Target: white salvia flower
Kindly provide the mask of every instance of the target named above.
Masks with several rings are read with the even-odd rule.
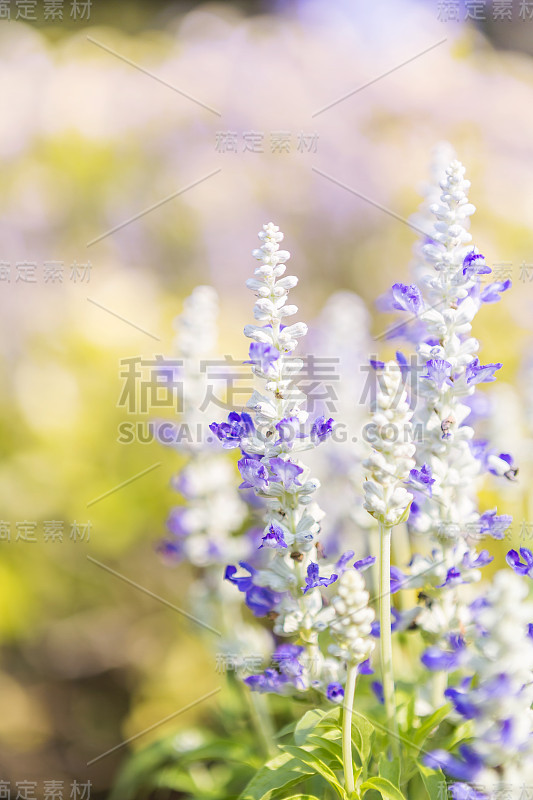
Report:
[[[162,552],[170,557],[188,560],[197,567],[220,569],[220,565],[230,559],[243,559],[249,551],[249,544],[245,537],[234,535],[242,526],[246,517],[246,508],[234,486],[234,470],[226,455],[214,450],[205,439],[209,432],[207,413],[201,410],[207,391],[207,372],[201,369],[201,360],[216,356],[218,303],[216,291],[211,286],[197,286],[185,301],[182,314],[174,320],[176,357],[180,363],[175,370],[176,381],[180,384],[183,401],[183,411],[176,428],[181,435],[174,440],[163,437],[162,421],[155,423],[156,436],[160,432],[160,441],[186,453],[189,459],[183,468],[172,480],[172,486],[188,503],[172,509],[167,522],[170,535],[161,545]]]
[[[311,477],[309,468],[296,457],[300,452],[314,448],[332,433],[333,420],[318,416],[307,431],[303,428],[308,416],[302,408],[307,398],[296,388],[295,379],[304,364],[291,355],[308,328],[300,322],[284,327],[286,318],[298,312],[296,306],[287,304],[289,290],[297,284],[297,278],[284,275],[290,252],[279,249],[283,236],[278,227],[269,222],[259,234],[262,245],[252,253],[259,262],[255,277],[246,283],[256,297],[254,315],[262,326],[246,325],[244,333],[254,341],[250,346],[249,357],[253,372],[264,384],[250,396],[247,407],[252,413],[231,414],[227,423],[210,425],[211,429],[226,448],[240,446],[243,456],[238,463],[245,488],[252,488],[266,508],[260,565],[248,568],[249,576],[235,576],[237,568],[229,564],[225,576],[244,592],[247,605],[258,616],[270,616],[274,621],[274,632],[280,636],[294,637],[299,644],[287,643],[279,646],[272,658],[279,661],[279,668],[246,679],[246,683],[255,691],[305,691],[311,686],[322,690],[325,681],[340,668],[322,654],[319,647],[319,636],[334,618],[334,608],[324,604],[321,589],[338,579],[332,564],[318,564],[317,542],[323,513],[312,497],[320,482]]]
[[[371,432],[373,451],[364,463],[368,476],[363,486],[365,493],[364,506],[369,513],[387,527],[392,527],[405,520],[412,497],[403,485],[415,463],[412,457],[415,451],[411,421],[412,415],[407,399],[404,379],[399,365],[394,360],[377,369],[377,380],[376,397],[372,404],[372,413],[369,437]]]
[[[474,393],[477,382],[491,381],[500,364],[480,365],[477,356],[480,344],[471,334],[472,322],[482,302],[509,287],[498,282],[481,291],[479,276],[489,272],[482,257],[470,243],[469,220],[475,209],[468,199],[469,181],[465,179],[465,169],[459,161],[453,159],[438,182],[438,200],[430,189],[425,194],[435,202],[423,204],[423,217],[429,210],[433,218],[432,227],[425,226],[426,242],[417,245],[415,271],[420,279],[419,285],[394,284],[392,292],[396,305],[415,316],[414,326],[422,324],[423,330],[413,333],[417,342],[415,362],[411,369],[411,390],[415,404],[413,423],[423,436],[417,443],[417,468],[411,472],[411,483],[416,499],[408,522],[413,532],[429,534],[433,540],[433,553],[425,575],[428,599],[427,609],[419,617],[418,624],[436,640],[447,632],[459,613],[458,584],[479,580],[478,568],[491,560],[485,550],[478,554],[469,544],[472,536],[491,533],[500,539],[511,520],[492,511],[480,515],[477,508],[476,481],[481,469],[481,462],[473,444],[474,430],[464,422],[472,411],[465,401]],[[497,455],[485,453],[485,462],[494,473],[509,476],[512,471],[508,462]],[[460,616],[469,617],[463,601]],[[443,169],[440,161],[437,172]]]
[[[178,364],[174,373],[182,391],[183,412],[176,426],[177,430],[185,433],[173,441],[163,434],[163,420],[155,424],[161,442],[185,453],[187,460],[184,467],[173,477],[171,485],[186,503],[172,508],[167,520],[168,536],[160,545],[160,552],[171,561],[186,560],[200,571],[202,577],[192,583],[189,594],[192,609],[198,617],[223,632],[217,657],[238,665],[250,651],[262,658],[267,658],[272,650],[272,644],[265,631],[246,628],[241,618],[240,603],[228,586],[220,583],[221,568],[229,560],[240,561],[248,556],[251,544],[246,536],[239,534],[247,517],[247,509],[235,487],[235,470],[226,453],[221,453],[210,444],[207,412],[201,410],[207,391],[207,372],[201,369],[201,360],[216,357],[218,301],[216,291],[210,286],[197,286],[185,301],[183,312],[173,323],[176,330],[175,347]]]
[[[370,316],[362,299],[352,291],[337,291],[329,298],[315,321],[310,327],[307,344],[310,361],[310,371],[316,363],[316,377],[320,382],[314,408],[320,407],[319,413],[331,413],[342,422],[334,441],[309,453],[309,463],[323,485],[323,504],[329,523],[328,528],[334,532],[336,550],[348,549],[353,543],[354,519],[358,526],[368,529],[372,521],[362,506],[363,462],[368,450],[361,433],[367,420],[368,410],[368,354],[371,350]],[[323,544],[328,551],[329,542],[326,537]]]
[[[182,313],[174,320],[174,327],[176,331],[175,344],[177,350],[183,358],[197,358],[212,355],[216,349],[218,333],[217,321],[218,315],[218,298],[216,290],[212,286],[201,285],[194,288],[190,296],[185,299]]]
[[[440,181],[438,200],[427,191],[422,230],[429,242],[418,246],[416,272],[421,286],[396,283],[392,288],[392,306],[410,314],[407,323],[415,322],[407,332],[416,343],[416,362],[409,367],[403,354],[397,356],[403,372],[411,372],[411,390],[416,403],[413,424],[425,434],[416,451],[418,467],[412,462],[404,474],[416,497],[409,523],[418,532],[429,532],[437,544],[425,571],[423,583],[427,605],[417,616],[418,625],[436,641],[456,625],[462,630],[469,621],[464,602],[458,603],[457,585],[479,580],[479,568],[492,560],[486,550],[478,554],[468,546],[468,533],[477,533],[470,526],[479,522],[479,532],[493,531],[496,536],[507,519],[495,516],[495,510],[478,515],[474,481],[480,470],[480,463],[471,444],[474,431],[464,423],[471,410],[464,400],[474,393],[476,383],[492,380],[499,364],[480,365],[476,355],[480,345],[470,334],[474,316],[484,300],[494,300],[508,285],[496,283],[481,292],[479,276],[488,272],[482,256],[470,245],[469,218],[475,209],[468,201],[469,182],[464,178],[465,168],[456,160],[450,163]],[[365,485],[365,507],[383,524],[387,524],[387,503],[381,486],[397,464],[379,443],[369,461],[373,479]],[[389,564],[388,545],[380,528],[382,548],[381,591],[385,592]],[[442,681],[434,681],[433,699],[436,704],[442,703]],[[381,637],[382,663],[391,663],[389,642],[385,653]],[[379,416],[379,391],[374,410],[382,426],[388,420]],[[389,699],[392,694],[391,669],[384,673],[389,679]],[[389,526],[401,520],[401,513],[388,520]],[[427,225],[427,211],[435,218],[431,227]],[[412,575],[417,576],[417,561],[411,565]]]
[[[444,141],[439,143],[433,148],[429,170],[429,180],[422,185],[420,192],[423,199],[418,209],[410,218],[413,227],[420,234],[420,238],[416,243],[413,249],[414,257],[411,267],[412,275],[418,283],[423,282],[432,271],[433,267],[427,262],[423,250],[426,237],[432,237],[435,220],[431,207],[439,203],[442,191],[440,185],[446,176],[446,170],[452,161],[456,160],[457,157],[453,147],[449,142]]]
[[[259,359],[253,364],[253,372],[267,381],[266,387],[270,397],[255,391],[247,405],[256,412],[256,420],[260,426],[274,425],[284,419],[294,417],[304,423],[307,417],[301,407],[306,397],[295,387],[294,378],[304,364],[296,359],[288,361],[286,357],[296,348],[299,338],[307,334],[307,326],[302,322],[286,326],[284,319],[297,313],[297,306],[287,304],[289,290],[297,285],[298,279],[294,276],[282,277],[286,270],[285,262],[290,258],[290,252],[278,248],[284,236],[277,226],[269,222],[258,236],[264,244],[252,254],[261,263],[255,270],[256,279],[247,280],[247,286],[258,298],[254,307],[254,316],[267,325],[261,327],[250,325],[245,326],[244,334],[260,345],[272,347],[272,351],[258,348]]]
[[[434,217],[430,210],[432,205],[439,202],[441,193],[440,185],[446,174],[446,170],[452,161],[456,160],[457,156],[453,147],[449,142],[443,141],[436,144],[432,150],[429,168],[429,179],[420,188],[419,193],[423,199],[416,212],[410,216],[410,220],[417,229],[429,237],[433,233]],[[415,247],[415,255],[419,253],[419,249]],[[422,256],[421,261],[425,261]]]
[[[533,642],[526,632],[528,623],[533,613],[533,604],[524,602],[528,591],[519,578],[511,573],[500,573],[494,587],[491,607],[480,614],[480,623],[489,632],[487,637],[480,638],[480,657],[475,664],[480,687],[487,687],[488,700],[484,696],[478,705],[481,715],[475,720],[473,728],[476,750],[484,761],[485,767],[476,779],[481,785],[489,787],[495,797],[509,786],[513,787],[511,797],[518,799],[525,784],[531,786],[533,779],[533,712],[530,707],[533,700]],[[493,690],[503,679],[505,683],[504,691]]]
[[[468,749],[461,754],[462,764],[468,780],[480,791],[481,797],[494,798],[502,796],[501,792],[513,800],[523,797],[522,791],[533,782],[533,712],[531,708],[533,697],[533,642],[527,628],[533,617],[533,604],[527,601],[527,587],[521,578],[512,572],[505,570],[496,574],[491,588],[476,617],[480,632],[474,643],[474,650],[464,653],[463,663],[475,677],[475,683],[470,686],[463,682],[459,689],[450,689],[448,694],[458,713],[470,720]],[[457,767],[457,757],[438,751],[430,756],[431,760],[453,775]]]
[[[213,452],[205,453],[196,451],[173,482],[176,488],[187,501],[186,506],[178,506],[173,509],[168,519],[167,526],[176,539],[168,539],[167,543],[176,545],[179,549],[179,556],[196,566],[204,568],[214,566],[219,570],[221,563],[225,564],[228,559],[239,560],[246,557],[250,548],[246,537],[234,535],[242,526],[246,517],[246,507],[234,487],[234,471],[225,455]],[[197,481],[203,481],[203,489],[192,488]],[[216,480],[213,485],[209,485],[209,477],[216,473]],[[172,548],[168,552],[172,557]]]
[[[372,416],[369,428],[372,432],[373,451],[364,463],[368,477],[363,485],[365,496],[364,507],[379,522],[380,538],[379,583],[380,660],[385,709],[388,726],[395,737],[397,729],[392,658],[390,589],[391,571],[391,535],[393,527],[406,520],[413,497],[403,485],[415,463],[412,457],[415,451],[411,421],[412,413],[408,404],[403,371],[399,363],[391,361],[383,364],[379,362],[375,364],[377,379],[376,395],[372,405]],[[354,677],[353,669],[348,671],[347,694],[353,696]],[[397,750],[396,738],[392,749]]]
[[[373,609],[368,606],[369,595],[365,588],[365,582],[361,574],[357,570],[349,569],[342,574],[337,583],[337,594],[332,598],[331,603],[335,610],[335,617],[330,626],[331,633],[335,641],[329,648],[329,652],[350,666],[357,664],[369,658],[375,646],[375,641],[370,637],[372,624],[375,617]]]
[[[418,599],[422,606],[416,616],[416,624],[431,642],[439,641],[443,635],[455,630],[468,631],[473,623],[473,615],[468,602],[473,601],[476,596],[470,588],[478,584],[482,577],[481,571],[476,565],[476,560],[481,556],[462,539],[452,548],[449,559],[444,558],[441,548],[435,547],[430,556],[415,554],[409,565],[409,576],[407,584],[410,589],[423,589]],[[460,570],[461,592],[460,602],[457,593],[452,587],[443,591],[451,564],[458,565]]]
[[[440,185],[441,191],[440,202],[432,204],[431,211],[436,219],[430,234],[434,242],[421,247],[428,269],[421,292],[415,300],[417,314],[426,325],[424,340],[417,347],[418,362],[415,391],[418,401],[414,420],[423,426],[424,437],[417,451],[418,463],[428,465],[434,481],[430,498],[426,492],[421,499],[419,513],[414,521],[417,531],[430,531],[447,546],[455,541],[468,523],[473,523],[479,518],[476,511],[475,480],[481,467],[469,444],[475,432],[464,421],[471,410],[462,400],[475,392],[476,370],[468,370],[475,365],[479,342],[469,335],[472,321],[481,302],[468,295],[479,281],[478,272],[483,262],[470,245],[471,237],[466,228],[468,218],[475,210],[468,200],[469,181],[464,178],[465,168],[457,161],[452,161]],[[471,257],[472,270],[464,268],[466,256]]]
[[[200,369],[200,360],[215,356],[218,336],[218,297],[214,287],[201,285],[194,288],[190,296],[185,299],[182,313],[174,321],[173,326],[176,331],[174,343],[176,352],[183,364],[179,372],[182,377],[183,407],[188,417],[188,424],[193,425],[203,420],[199,410],[206,396],[207,386],[207,371]],[[195,447],[193,442],[190,446]]]

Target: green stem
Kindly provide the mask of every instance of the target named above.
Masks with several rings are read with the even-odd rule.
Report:
[[[399,742],[396,715],[392,658],[391,613],[390,577],[391,547],[391,537],[392,529],[380,523],[380,549],[379,594],[380,640],[380,657],[387,726],[390,733],[391,749],[394,758],[399,755]]]
[[[354,793],[355,789],[352,752],[352,720],[354,696],[357,674],[357,664],[348,667],[343,706],[342,737],[342,749],[345,786],[346,792],[350,796]]]
[[[247,691],[247,688],[242,687],[248,704],[250,709],[251,716],[254,727],[261,741],[262,747],[265,754],[268,758],[272,758],[277,752],[277,748],[274,739],[274,733],[271,718],[265,697],[254,692]]]
[[[250,713],[251,721],[259,739],[265,756],[270,758],[277,753],[277,747],[274,740],[275,732],[267,699],[262,695],[250,691],[239,676],[235,672],[235,683],[239,694]],[[231,632],[235,624],[242,620],[241,610],[240,606],[229,606],[222,601],[221,606],[221,628],[226,633]]]
[[[432,677],[432,682],[431,686],[432,694],[432,704],[435,710],[443,706],[446,701],[443,693],[446,691],[448,680],[448,674],[444,671],[438,671]]]
[[[394,537],[391,542],[391,547],[392,555],[396,564],[409,564],[411,557],[411,547],[409,535],[406,523],[396,526]],[[413,593],[405,590],[397,594],[397,600],[399,611],[403,610],[405,606],[409,607],[415,603],[407,604],[407,598]]]

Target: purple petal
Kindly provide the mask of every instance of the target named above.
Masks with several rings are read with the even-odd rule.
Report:
[[[413,314],[418,314],[423,306],[422,298],[418,288],[415,284],[409,285],[397,283],[392,286],[392,293],[394,300],[393,304],[396,309],[409,311]]]
[[[364,558],[356,561],[353,565],[354,568],[360,571],[364,571],[374,564],[376,561],[376,557],[368,556]],[[353,552],[352,555],[353,557]]]

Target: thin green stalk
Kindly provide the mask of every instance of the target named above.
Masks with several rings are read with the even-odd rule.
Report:
[[[432,702],[434,709],[437,709],[444,705],[446,701],[444,694],[446,690],[448,681],[448,674],[444,671],[438,671],[432,677],[432,682],[431,686],[432,694]]]
[[[394,537],[391,542],[391,547],[392,555],[396,564],[409,564],[411,557],[411,547],[409,535],[406,522],[396,526]],[[415,604],[414,602],[408,602],[415,593],[408,588],[398,593],[397,597],[398,607],[400,611]]]
[[[268,758],[272,758],[277,753],[277,749],[274,739],[274,732],[268,707],[264,697],[254,692],[249,691],[240,683],[247,703],[249,707],[253,724],[256,731],[260,739],[263,750],[265,754]]]
[[[266,757],[271,758],[277,753],[277,747],[274,740],[275,733],[269,706],[266,697],[250,691],[239,677],[235,674],[237,690],[250,713],[251,720],[261,744],[262,749]],[[228,607],[222,602],[221,625],[224,632],[231,632],[233,628],[229,615]],[[233,616],[233,625],[242,619],[240,606],[230,608]]]
[[[354,695],[357,676],[357,663],[348,667],[343,706],[342,735],[342,749],[345,786],[346,792],[350,796],[354,793],[355,789],[352,752],[352,722]]]
[[[445,702],[444,694],[448,684],[448,673],[445,671],[438,671],[432,675],[431,682],[431,701],[434,709],[440,708]],[[442,546],[443,560],[446,570],[450,569],[454,564],[453,557],[453,550],[446,541]],[[459,608],[459,601],[457,588],[453,588],[451,597],[454,609]]]
[[[390,571],[391,555],[391,537],[392,529],[380,523],[380,549],[379,592],[380,642],[380,656],[387,725],[390,735],[391,749],[393,756],[399,756],[399,743],[395,701],[392,656],[391,616]]]

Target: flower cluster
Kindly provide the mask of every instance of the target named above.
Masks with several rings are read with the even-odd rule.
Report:
[[[501,540],[512,519],[507,515],[498,515],[496,508],[480,513],[477,503],[477,482],[483,471],[513,479],[517,473],[510,455],[493,451],[486,440],[477,440],[469,422],[476,418],[475,390],[478,384],[493,382],[501,363],[480,364],[478,342],[471,334],[473,319],[482,304],[496,302],[511,283],[496,281],[482,287],[481,279],[491,272],[481,254],[472,246],[468,225],[475,208],[468,200],[469,181],[465,179],[465,168],[454,158],[444,167],[450,149],[442,145],[435,155],[432,184],[425,188],[425,199],[415,222],[423,237],[416,246],[412,269],[417,283],[396,283],[380,305],[402,313],[406,322],[391,329],[390,337],[400,336],[414,344],[416,353],[409,358],[398,351],[396,370],[408,385],[416,438],[415,463],[402,467],[391,452],[390,467],[397,465],[408,481],[411,503],[406,515],[412,541],[417,534],[427,537],[431,552],[412,555],[405,574],[396,569],[402,585],[418,590],[419,606],[406,615],[431,645],[421,660],[430,670],[441,672],[433,677],[431,694],[423,688],[417,701],[418,710],[428,712],[442,704],[446,681],[446,665],[450,659],[460,664],[462,635],[475,631],[475,606],[469,586],[481,580],[481,569],[493,560],[486,548],[478,552],[475,543],[486,535]],[[383,435],[378,439],[377,476],[371,494],[384,491],[388,474],[381,453]],[[382,506],[366,502],[371,513],[381,510],[380,522],[388,521]],[[380,362],[373,362],[378,376],[386,367]],[[405,396],[401,395],[402,409],[408,408]],[[395,520],[401,519],[401,503]],[[383,391],[377,395],[377,404],[382,400]]]
[[[411,265],[411,272],[416,283],[421,284],[432,270],[432,265],[428,263],[422,248],[432,239],[435,218],[431,209],[435,204],[439,204],[442,191],[440,184],[446,174],[446,170],[451,163],[458,158],[450,142],[440,141],[432,150],[429,168],[429,179],[421,186],[420,193],[423,199],[415,213],[410,216],[410,224],[420,235],[413,248],[413,261]],[[408,322],[401,334],[411,334],[416,337],[416,321]]]
[[[527,586],[511,571],[498,572],[486,597],[476,603],[476,624],[479,632],[471,648],[466,648],[462,640],[454,641],[447,669],[455,669],[459,663],[471,674],[456,687],[450,688],[445,693],[460,718],[470,721],[470,743],[461,746],[457,755],[438,750],[425,758],[428,765],[443,768],[451,777],[460,781],[451,788],[453,798],[475,800],[499,796],[498,791],[510,791],[509,797],[518,798],[523,787],[530,784],[533,779],[533,713],[531,706],[533,699],[533,642],[530,623],[533,616],[533,604],[527,601]]]
[[[465,168],[457,161],[451,161],[440,184],[440,202],[430,206],[435,221],[428,240],[421,249],[426,268],[421,285],[394,284],[392,294],[395,306],[413,315],[424,326],[417,345],[417,358],[411,384],[416,401],[415,420],[423,425],[424,436],[417,453],[417,459],[425,473],[425,479],[418,482],[409,522],[417,532],[429,531],[447,547],[466,535],[466,526],[479,522],[475,496],[475,479],[482,467],[479,450],[473,441],[474,431],[465,421],[472,411],[466,400],[473,395],[478,384],[493,381],[501,364],[481,364],[477,355],[480,343],[470,335],[473,318],[483,302],[494,302],[510,284],[495,282],[481,289],[480,277],[490,272],[482,255],[470,245],[471,237],[467,229],[468,217],[476,210],[468,200],[469,181],[464,178]]]
[[[375,381],[370,411],[372,441],[364,459],[348,444],[340,469],[366,471],[361,494],[372,528],[361,536],[361,553],[336,547],[330,527],[347,530],[349,517],[342,508],[325,515],[314,499],[320,484],[309,464],[318,464],[336,426],[326,405],[312,411],[299,385],[304,362],[294,354],[307,325],[288,321],[299,311],[288,299],[298,279],[285,273],[290,253],[280,247],[284,236],[272,222],[262,228],[254,277],[246,283],[255,296],[254,322],[243,331],[251,341],[247,360],[257,385],[246,406],[209,425],[210,440],[190,449],[188,462],[173,482],[188,502],[172,510],[164,552],[188,556],[212,587],[221,582],[220,562],[225,563],[223,587],[217,593],[224,651],[243,654],[251,641],[272,661],[265,671],[244,677],[258,730],[268,721],[267,692],[342,705],[342,710],[316,708],[295,731],[295,745],[280,746],[304,762],[328,728],[341,738],[341,747],[320,747],[321,757],[336,759],[325,780],[336,782],[341,754],[346,797],[371,788],[402,797],[403,786],[391,784],[400,758],[406,758],[406,774],[424,768],[399,747],[403,734],[419,736],[440,717],[447,720],[438,735],[442,749],[425,753],[424,765],[442,769],[456,782],[449,788],[454,800],[492,800],[510,786],[511,794],[533,780],[533,605],[527,602],[526,578],[533,578],[533,553],[525,547],[507,552],[508,570],[497,573],[489,592],[476,596],[473,591],[493,555],[475,546],[481,537],[502,539],[511,519],[492,508],[480,512],[476,494],[483,471],[514,480],[517,471],[511,456],[476,438],[471,422],[476,418],[475,386],[493,381],[501,363],[480,363],[478,342],[471,334],[473,318],[483,302],[493,303],[509,285],[498,281],[482,288],[480,279],[490,271],[471,242],[467,221],[473,212],[462,165],[453,159],[435,186],[427,188],[423,215],[424,241],[417,246],[416,284],[393,284],[388,306],[410,316],[401,335],[413,324],[410,339],[416,351],[410,360],[400,351],[391,361],[370,360]],[[211,303],[212,295],[200,288],[188,303],[179,327],[190,395],[185,415],[197,421],[199,373],[193,361],[213,341],[213,306],[200,312],[194,303]],[[378,764],[372,753],[356,775],[352,750],[354,725],[368,732],[375,724],[358,710],[358,676],[374,673],[370,660],[378,648],[381,679],[368,686],[385,709],[386,749]],[[431,679],[420,682],[412,709],[413,730],[396,699],[393,631],[417,631],[427,646],[420,659]],[[233,508],[232,461],[238,453],[239,489],[255,525],[247,535],[235,536],[248,514],[242,499]],[[379,602],[379,619],[372,608],[362,572],[377,561],[370,553],[379,540],[379,572],[370,584]],[[408,608],[404,594],[393,608],[390,597],[404,588],[418,591],[417,603]],[[205,314],[211,322],[195,335],[195,323]],[[417,536],[427,545],[421,553],[410,553]],[[331,501],[336,481],[323,469]],[[341,308],[353,308],[353,298],[343,297]],[[391,566],[391,550],[400,566]],[[264,772],[275,773],[273,760]],[[422,721],[437,708],[438,716]]]
[[[453,159],[439,179],[438,201],[424,204],[424,214],[432,213],[433,225],[424,222],[425,240],[417,246],[414,270],[420,281],[410,285],[397,283],[392,288],[389,300],[391,307],[411,315],[401,331],[402,336],[410,328],[417,352],[410,365],[402,355],[403,370],[410,373],[411,404],[414,408],[413,424],[424,433],[416,448],[417,467],[410,470],[409,481],[413,497],[408,522],[412,533],[428,534],[432,542],[431,556],[415,556],[411,565],[410,586],[424,589],[425,607],[417,622],[435,640],[465,623],[469,615],[466,607],[458,603],[457,587],[480,579],[479,568],[492,561],[486,550],[477,553],[473,545],[478,538],[488,535],[501,540],[512,519],[506,515],[498,515],[495,508],[481,513],[477,509],[476,481],[483,469],[509,477],[513,468],[511,456],[491,452],[487,442],[475,441],[473,428],[465,423],[472,413],[474,392],[478,384],[493,381],[501,363],[481,364],[478,357],[479,343],[471,334],[472,320],[483,302],[495,302],[510,284],[495,281],[481,289],[481,276],[491,273],[483,257],[471,244],[468,222],[475,209],[468,199],[469,182],[464,177],[464,167]],[[426,195],[435,200],[436,192],[428,189]],[[436,169],[443,169],[440,157]]]
[[[329,648],[329,652],[349,665],[362,663],[368,660],[374,648],[375,644],[370,637],[375,613],[368,605],[369,595],[365,588],[365,582],[359,570],[348,570],[343,573],[338,582],[337,593],[332,599],[331,603],[335,610],[336,616],[330,626],[334,642]]]
[[[303,322],[285,326],[282,320],[297,313],[296,306],[287,304],[289,290],[297,284],[297,278],[285,274],[289,253],[279,247],[284,235],[271,222],[260,231],[261,247],[252,253],[260,263],[247,286],[257,296],[253,315],[263,325],[246,325],[244,334],[252,339],[249,355],[252,371],[263,383],[263,391],[255,390],[247,404],[248,412],[231,413],[226,423],[213,423],[210,428],[225,448],[241,448],[238,466],[242,478],[241,489],[251,490],[264,506],[264,531],[253,563],[240,562],[242,573],[233,565],[227,566],[225,575],[244,595],[246,604],[256,616],[267,616],[274,621],[273,629],[275,636],[295,638],[295,643],[280,645],[274,655],[279,667],[245,679],[250,688],[257,691],[303,691],[312,687],[327,694],[327,687],[342,680],[344,665],[321,651],[318,638],[336,618],[335,605],[324,603],[323,590],[341,578],[344,593],[350,583],[344,574],[356,572],[348,563],[354,556],[353,552],[346,553],[334,564],[325,562],[318,538],[323,514],[313,497],[319,483],[311,477],[309,469],[298,457],[299,453],[316,447],[328,438],[333,429],[333,420],[322,415],[310,422],[304,408],[305,396],[297,387],[295,379],[302,366],[302,361],[292,356],[300,337],[307,332]]]
[[[363,485],[365,496],[364,508],[386,527],[392,527],[405,520],[413,497],[403,485],[415,464],[413,457],[416,448],[412,441],[411,411],[408,404],[404,373],[400,364],[392,361],[387,363],[377,362],[373,364],[377,372],[378,386],[372,406],[372,419],[375,429],[375,434],[372,452],[364,464],[368,472],[368,478]]]
[[[205,412],[200,411],[206,392],[206,373],[200,369],[200,360],[216,353],[218,301],[215,290],[208,286],[197,286],[185,301],[183,313],[175,320],[176,335],[175,348],[181,362],[177,370],[183,396],[183,415],[180,423],[191,431],[191,436],[182,438],[175,446],[180,451],[184,451],[187,460],[182,469],[172,478],[171,487],[182,496],[186,503],[173,507],[167,519],[168,536],[159,546],[160,552],[167,558],[174,561],[184,559],[199,567],[206,567],[223,563],[230,553],[236,559],[245,557],[249,550],[249,544],[245,537],[235,535],[243,525],[246,517],[246,507],[234,488],[234,475],[231,463],[204,439],[195,439],[197,432],[207,429]]]
[[[409,565],[409,576],[404,576],[405,583],[412,589],[420,589],[419,598],[421,606],[416,616],[417,625],[431,641],[435,642],[452,631],[467,629],[472,623],[472,615],[469,604],[459,600],[457,589],[480,582],[482,576],[481,569],[493,561],[493,558],[485,548],[478,553],[468,546],[467,542],[461,541],[453,546],[449,554],[449,561],[455,565],[450,568],[439,547],[435,547],[429,555],[416,554],[412,558]]]

